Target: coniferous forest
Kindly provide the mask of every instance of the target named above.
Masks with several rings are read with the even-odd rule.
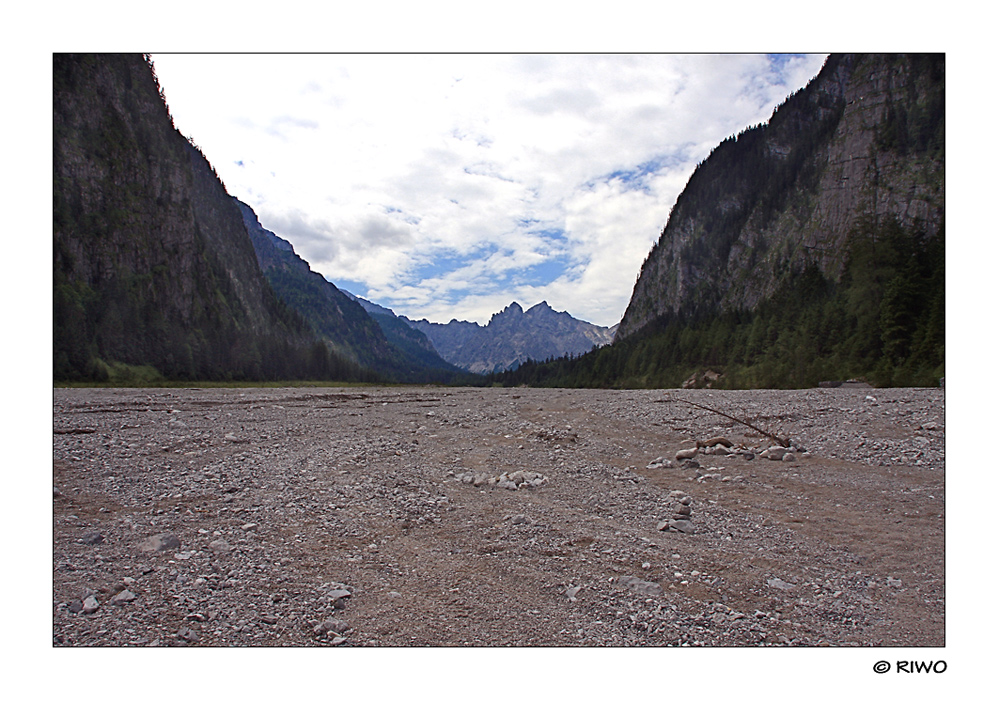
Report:
[[[516,370],[494,376],[492,381],[507,385],[638,388],[680,387],[691,376],[709,370],[722,376],[711,385],[720,388],[806,388],[822,382],[862,378],[877,386],[937,386],[945,372],[945,230],[943,206],[945,142],[944,60],[942,55],[903,55],[856,59],[861,83],[879,71],[890,77],[887,95],[869,91],[868,98],[883,99],[885,107],[871,129],[870,149],[860,155],[871,164],[859,193],[870,201],[917,189],[924,193],[932,221],[901,217],[876,208],[857,214],[840,250],[841,268],[821,270],[816,262],[794,267],[787,258],[771,273],[779,282],[775,292],[750,309],[722,307],[715,281],[724,277],[734,241],[747,225],[764,231],[769,223],[788,210],[806,211],[809,197],[821,196],[823,157],[815,157],[834,138],[847,101],[810,86],[793,95],[776,110],[771,121],[723,141],[695,171],[670,215],[694,216],[701,231],[681,257],[672,258],[665,281],[675,280],[677,267],[701,263],[705,272],[677,311],[661,313],[635,331],[581,357],[527,363]],[[777,161],[767,155],[789,126],[795,135],[791,148]],[[638,285],[631,302],[642,312],[662,300],[665,290],[654,290],[637,303]],[[752,247],[743,254],[745,270],[763,266],[761,251]],[[833,55],[823,71],[840,69],[845,59]],[[669,224],[646,263],[652,262],[671,230]],[[717,207],[727,197],[743,203],[743,207]],[[768,132],[785,128],[768,143]]]
[[[812,266],[790,279],[775,295],[753,312],[726,312],[714,315],[684,316],[664,315],[633,335],[579,357],[525,363],[517,370],[493,376],[491,381],[508,386],[525,384],[552,387],[642,388],[678,387],[696,371],[712,370],[723,375],[714,388],[811,388],[823,381],[841,381],[860,377],[877,386],[935,386],[944,375],[945,251],[943,235],[927,238],[918,224],[905,228],[894,219],[880,224],[862,220],[851,234],[846,269],[839,283],[830,281]]]

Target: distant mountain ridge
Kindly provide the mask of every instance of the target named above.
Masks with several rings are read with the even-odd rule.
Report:
[[[403,317],[399,317],[428,337],[442,357],[457,366],[475,373],[482,374],[513,369],[528,360],[541,360],[585,353],[595,347],[609,344],[613,339],[616,327],[607,328],[576,319],[566,312],[555,311],[547,302],[543,301],[525,311],[516,301],[494,315],[485,327],[473,322],[453,320],[446,324],[431,322],[425,319],[416,321]]]
[[[279,297],[303,316],[317,334],[334,348],[338,353],[395,381],[452,381],[460,375],[460,370],[440,357],[425,337],[399,320],[387,321],[384,314],[368,314],[368,308],[375,306],[339,289],[319,273],[311,270],[309,263],[297,255],[292,244],[269,230],[263,228],[251,207],[234,198],[241,212],[262,271]]]

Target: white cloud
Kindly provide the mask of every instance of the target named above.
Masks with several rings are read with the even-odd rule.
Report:
[[[820,68],[822,56],[772,61],[765,56],[711,55],[239,55],[153,56],[177,127],[200,145],[232,193],[255,209],[263,225],[290,240],[316,271],[407,316],[443,321],[462,314],[480,323],[514,299],[527,306],[544,299],[578,317],[606,325],[617,323],[627,304],[639,268],[693,167],[723,138],[770,117],[774,105],[803,85]]]

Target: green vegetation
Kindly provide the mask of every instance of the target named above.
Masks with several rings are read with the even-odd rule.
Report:
[[[514,371],[491,376],[488,381],[508,386],[639,388],[677,387],[694,372],[709,369],[724,374],[716,388],[814,388],[820,381],[863,377],[877,386],[935,386],[944,374],[944,234],[927,237],[919,223],[905,229],[894,218],[885,222],[861,221],[851,234],[846,269],[839,281],[827,280],[813,265],[790,277],[778,293],[754,311],[660,317],[636,334],[577,358],[554,359],[544,363],[529,361]]]

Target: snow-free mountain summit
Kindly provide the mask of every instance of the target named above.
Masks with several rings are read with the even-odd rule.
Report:
[[[516,301],[494,315],[485,327],[473,322],[452,320],[446,325],[423,320],[406,320],[428,337],[442,357],[457,366],[475,373],[500,372],[515,368],[528,360],[543,360],[571,355],[579,355],[609,343],[613,340],[616,327],[607,328],[574,318],[565,311],[556,311],[544,300],[525,311]]]

